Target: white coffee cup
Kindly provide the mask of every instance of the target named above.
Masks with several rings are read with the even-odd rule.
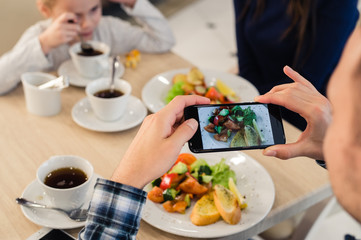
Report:
[[[90,162],[82,158],[77,156],[67,155],[60,155],[49,158],[48,160],[41,164],[37,171],[37,180],[43,190],[45,194],[49,199],[53,207],[61,208],[67,210],[79,208],[84,204],[92,179],[93,175],[93,167]],[[51,187],[45,184],[44,181],[48,174],[55,170],[69,167],[73,167],[82,170],[87,176],[87,180],[83,183],[75,187],[69,188],[63,188],[65,189]]]
[[[96,93],[103,90],[110,89],[110,78],[102,78],[91,82],[86,86],[86,93],[89,100],[92,108],[97,118],[104,121],[115,121],[123,116],[127,107],[130,94],[131,94],[132,88],[130,84],[127,81],[119,79],[115,79],[114,83],[115,85],[115,89],[123,93],[121,96],[112,98],[102,98],[93,95]]]
[[[94,50],[99,50],[102,54],[94,56],[83,56],[78,53],[82,52],[80,42],[73,44],[69,49],[69,53],[71,57],[73,63],[78,73],[82,76],[86,78],[93,79],[100,77],[104,72],[109,69],[109,56],[110,50],[109,46],[104,43],[95,41],[88,41],[87,43],[91,44]]]
[[[49,89],[39,89],[38,86],[44,83],[56,78],[56,76],[50,74],[39,72],[28,72],[21,75],[27,110],[31,113],[41,116],[50,116],[55,115],[59,113],[61,109],[61,97],[60,95],[61,89],[55,89],[57,88]]]

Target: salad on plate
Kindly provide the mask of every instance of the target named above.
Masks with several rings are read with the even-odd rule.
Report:
[[[210,165],[202,158],[197,159],[192,153],[181,153],[172,168],[165,174],[152,182],[152,188],[148,193],[148,199],[155,203],[162,204],[164,210],[170,213],[177,213],[183,214],[187,211],[192,211],[190,218],[192,223],[196,225],[208,225],[216,222],[221,219],[230,224],[236,224],[240,221],[241,215],[241,211],[247,207],[245,196],[241,195],[236,185],[236,173],[225,163],[225,159],[221,159],[217,164]],[[194,206],[192,207],[192,201]]]
[[[193,66],[188,73],[178,73],[173,76],[172,81],[173,84],[170,90],[169,90],[165,99],[165,102],[168,103],[176,96],[181,95],[190,95],[194,94],[204,96],[210,99],[212,104],[221,104],[237,102],[241,100],[239,96],[229,87],[220,79],[217,79],[214,86],[207,86],[205,80],[204,74],[197,68]]]

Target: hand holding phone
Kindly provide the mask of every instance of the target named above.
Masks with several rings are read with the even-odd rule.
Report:
[[[204,152],[227,151],[234,150],[261,149],[272,145],[285,143],[285,138],[281,115],[279,106],[271,104],[253,103],[234,103],[230,104],[196,105],[187,107],[184,111],[185,119],[193,118],[197,120],[199,124],[197,131],[193,137],[188,142],[190,150],[195,153]]]

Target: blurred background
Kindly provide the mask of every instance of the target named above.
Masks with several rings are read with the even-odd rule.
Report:
[[[233,73],[237,72],[236,46],[235,42],[234,23],[233,0],[150,0],[167,18],[173,30],[177,42],[172,51],[189,61],[197,67]],[[287,239],[291,240],[300,239],[344,239],[345,234],[350,234],[361,240],[361,226],[354,221],[337,203],[334,199],[328,199],[289,220],[282,223],[270,230],[259,236],[256,236],[252,239]],[[0,20],[1,38],[0,51],[1,55],[12,48],[25,29],[42,18],[36,7],[36,0],[0,0]],[[132,21],[118,5],[104,2],[103,15],[114,15]],[[359,0],[359,10],[361,5]]]

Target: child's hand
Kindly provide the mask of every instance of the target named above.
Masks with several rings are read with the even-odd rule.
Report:
[[[133,8],[135,4],[136,0],[109,0],[109,1],[123,4],[131,8]]]
[[[55,48],[63,44],[70,42],[75,39],[78,35],[80,28],[78,24],[73,24],[76,23],[76,18],[75,14],[71,13],[64,13],[52,21],[52,24],[39,36],[39,40],[44,53],[45,54],[49,53],[51,49]]]

